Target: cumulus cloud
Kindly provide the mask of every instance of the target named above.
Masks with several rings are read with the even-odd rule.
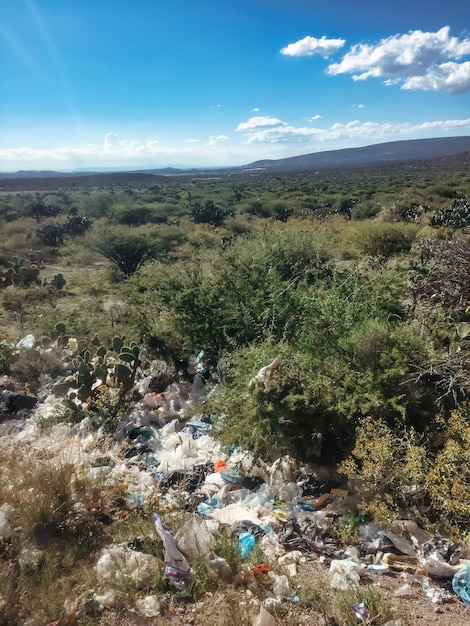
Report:
[[[319,39],[314,37],[306,36],[306,37],[296,42],[289,44],[281,49],[280,53],[287,56],[311,56],[317,54],[328,57],[342,47],[343,47],[346,41],[343,39],[327,39],[324,35]]]
[[[273,126],[284,123],[280,119],[267,116],[255,116],[250,118],[247,122],[240,123],[235,130],[240,131],[248,130],[261,127],[269,126]]]
[[[247,144],[256,144],[260,143],[271,144],[300,143],[308,144],[314,140],[316,144],[321,143],[356,140],[361,141],[375,140],[380,141],[394,140],[418,135],[429,130],[446,132],[464,128],[470,130],[470,119],[455,120],[448,120],[425,122],[421,124],[413,125],[405,123],[395,124],[390,123],[362,122],[355,120],[345,123],[336,123],[326,128],[307,126],[300,127],[288,124],[279,120],[278,124],[269,126],[251,126],[246,129]]]
[[[307,121],[314,121],[320,119],[322,119],[322,115],[318,114],[315,115],[311,117],[307,118],[306,117]]]
[[[470,61],[462,63],[448,62],[432,68],[423,76],[414,76],[406,80],[401,88],[405,89],[418,89],[425,90],[442,91],[456,94],[470,91]]]
[[[441,91],[449,93],[460,93],[470,90],[470,62],[456,62],[463,57],[470,54],[470,38],[460,39],[450,35],[450,28],[446,26],[435,32],[412,31],[407,34],[398,34],[382,40],[377,45],[361,44],[354,45],[343,57],[339,63],[332,63],[327,70],[328,74],[335,75],[347,73],[352,74],[354,80],[364,80],[371,77],[383,78],[386,85],[401,83],[403,89],[419,89]]]

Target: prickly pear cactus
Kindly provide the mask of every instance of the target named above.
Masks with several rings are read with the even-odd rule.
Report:
[[[51,282],[52,287],[56,289],[58,291],[62,291],[66,284],[66,280],[64,278],[62,273],[55,274]]]
[[[12,285],[18,287],[27,288],[33,284],[41,285],[41,281],[39,277],[39,268],[29,260],[26,260],[19,257],[13,257],[9,268],[4,272],[0,272],[0,287],[6,287]]]

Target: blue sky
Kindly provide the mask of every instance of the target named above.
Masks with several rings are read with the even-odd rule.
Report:
[[[387,3],[374,0],[13,0],[1,0],[0,23],[0,170],[114,168],[131,169],[172,166],[219,166],[242,165],[264,158],[274,159],[320,151],[359,146],[402,139],[470,135],[470,1],[395,0]]]

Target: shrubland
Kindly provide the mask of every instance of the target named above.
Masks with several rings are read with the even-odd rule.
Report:
[[[18,356],[13,346],[28,331],[47,344],[57,339],[57,322],[78,340],[81,357],[91,350],[96,332],[107,346],[116,335],[173,365],[187,362],[203,350],[209,367],[212,391],[197,410],[213,415],[222,443],[247,449],[269,461],[287,453],[303,461],[340,465],[340,469],[362,501],[362,510],[382,524],[405,510],[426,526],[458,537],[466,534],[470,517],[468,488],[470,360],[470,249],[468,213],[469,175],[424,168],[413,171],[397,168],[267,176],[176,177],[145,186],[3,194],[0,200],[0,374],[10,374],[32,389],[46,370],[53,374],[57,363],[52,352],[47,363]],[[46,459],[30,459],[36,466],[15,479],[15,498],[30,494],[20,530],[26,540],[46,528],[57,539],[72,539],[64,573],[72,578],[83,565],[83,555],[95,551],[107,538],[97,519],[111,512],[118,493],[96,493],[77,480],[71,492],[67,464],[52,473]],[[14,585],[20,585],[33,607],[32,587],[56,576],[56,552],[50,562],[35,564],[11,579],[6,593],[15,598]],[[116,425],[122,410],[103,397],[96,400],[96,411],[107,411],[109,432]],[[269,386],[255,381],[258,370],[280,357]],[[2,470],[2,485],[11,482],[13,458],[9,456]],[[77,505],[80,489],[89,495],[85,509]],[[34,471],[45,491],[28,481]]]

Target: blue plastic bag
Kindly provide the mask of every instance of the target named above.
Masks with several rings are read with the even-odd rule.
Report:
[[[454,592],[459,595],[466,605],[470,608],[470,562],[468,562],[463,569],[459,570],[454,576],[452,582],[452,587]]]
[[[242,532],[239,536],[239,541],[238,541],[242,558],[244,558],[249,555],[252,551],[256,543],[256,538],[251,533],[247,532]]]

